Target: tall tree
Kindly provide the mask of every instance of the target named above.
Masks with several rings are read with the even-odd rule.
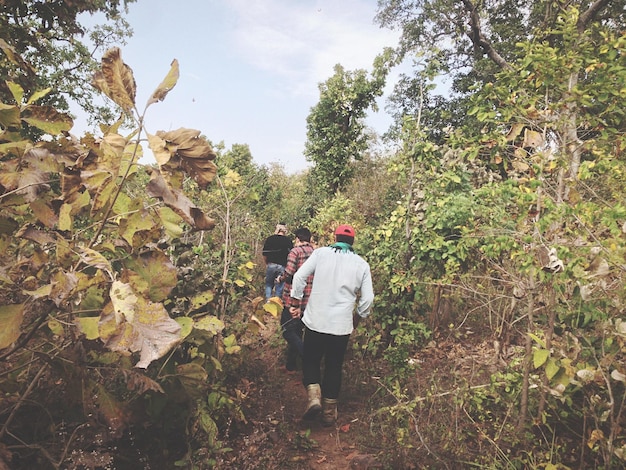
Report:
[[[0,2],[0,60],[0,75],[20,85],[28,96],[35,91],[50,87],[54,90],[45,97],[45,103],[59,110],[69,110],[69,101],[74,101],[96,120],[105,117],[110,122],[110,110],[105,106],[96,105],[95,90],[89,86],[91,76],[99,65],[97,60],[108,47],[125,43],[125,38],[131,36],[132,32],[127,22],[120,16],[134,0],[82,0],[69,2],[61,0],[32,0],[24,1],[8,0]],[[102,13],[107,23],[89,29],[81,24],[80,15]],[[0,100],[10,103],[12,96],[4,80],[0,85]]]
[[[436,0],[413,1],[409,0],[380,0],[377,20],[383,26],[402,29],[402,33],[398,52],[402,56],[422,51],[425,43],[430,50],[435,45],[442,50],[437,59],[443,62],[442,69],[451,71],[453,79],[453,90],[468,94],[474,86],[495,81],[497,72],[513,67],[510,65],[523,57],[524,50],[515,46],[522,40],[543,40],[551,47],[559,47],[565,55],[570,51],[575,51],[586,42],[591,41],[599,48],[603,40],[598,32],[600,28],[617,31],[625,25],[626,17],[622,2],[614,0],[579,0],[567,3],[537,0],[530,3],[513,0],[498,0],[491,2]],[[564,107],[558,119],[561,125],[551,131],[567,163],[561,175],[560,198],[566,197],[567,191],[565,181],[576,177],[581,162],[583,137],[579,134],[587,131],[579,126],[578,108],[573,104]],[[580,66],[570,68],[569,73],[553,90],[559,90],[545,98],[572,103],[580,82],[587,79],[588,74]],[[575,30],[564,44],[562,35],[549,33],[561,24],[564,17],[575,16]]]
[[[364,68],[348,72],[338,63],[334,69],[335,74],[320,86],[320,101],[312,108],[307,120],[307,140],[304,153],[308,161],[313,162],[312,175],[316,185],[327,190],[327,194],[332,195],[349,181],[353,173],[352,163],[356,160],[360,160],[368,145],[368,137],[364,120],[369,109],[377,109],[376,98],[382,95],[386,74],[385,69],[376,67],[370,78]]]

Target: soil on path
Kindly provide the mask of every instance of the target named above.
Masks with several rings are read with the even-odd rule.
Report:
[[[231,436],[228,445],[234,450],[226,455],[218,467],[244,469],[300,469],[305,470],[370,469],[379,468],[373,455],[364,448],[368,432],[366,403],[368,396],[356,396],[353,391],[359,389],[344,381],[338,404],[339,417],[335,426],[325,428],[319,420],[305,421],[301,419],[307,403],[306,391],[302,384],[301,371],[287,372],[284,363],[285,343],[277,331],[278,322],[274,320],[269,322],[258,338],[258,344],[249,344],[249,354],[243,368],[246,372],[237,388],[247,391],[245,413],[248,423]],[[350,367],[350,352],[344,365],[344,379],[346,378],[345,369]]]

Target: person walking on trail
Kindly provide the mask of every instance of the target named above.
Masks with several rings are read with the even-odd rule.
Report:
[[[283,223],[276,224],[275,233],[266,239],[263,246],[262,253],[264,259],[266,263],[265,284],[265,296],[267,302],[272,296],[272,292],[277,297],[282,297],[284,285],[280,278],[284,271],[287,261],[288,254],[293,247],[292,241],[286,236],[287,232],[287,228]]]
[[[354,252],[352,247],[355,235],[353,227],[349,225],[339,225],[335,231],[335,244],[325,247],[317,248],[294,275],[291,292],[292,304],[290,310],[293,316],[302,314],[300,304],[309,276],[314,275],[309,299],[302,317],[305,326],[303,346],[303,383],[307,390],[308,400],[303,419],[310,420],[322,413],[322,424],[330,427],[337,421],[337,401],[341,386],[343,364],[350,334],[361,319],[369,315],[374,298],[370,267],[366,261]],[[324,371],[322,377],[321,368],[322,359],[324,363]]]
[[[293,300],[290,296],[293,276],[296,272],[309,257],[314,250],[311,244],[311,231],[307,228],[303,227],[295,230],[295,246],[289,253],[283,277],[285,281],[282,300],[284,305],[281,317],[281,321],[282,335],[287,342],[286,361],[286,367],[287,371],[295,371],[297,368],[297,361],[298,357],[302,357],[303,351],[303,340],[302,338],[304,327],[299,313],[292,316],[290,309]],[[302,297],[299,302],[299,308],[303,311],[310,295],[313,276],[312,275],[307,278]]]

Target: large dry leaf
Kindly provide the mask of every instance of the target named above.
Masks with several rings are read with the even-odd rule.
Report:
[[[4,349],[12,344],[19,338],[22,321],[23,321],[25,306],[24,304],[16,304],[12,305],[0,305],[0,349]]]
[[[21,53],[17,52],[13,46],[12,46],[3,39],[0,38],[0,48],[11,62],[16,65],[18,65],[20,69],[26,72],[31,78],[35,76],[36,72],[32,65],[28,62],[23,59]],[[3,5],[5,4],[3,1]]]
[[[136,89],[136,85],[132,70],[129,66],[124,63],[121,58],[121,52],[119,48],[111,48],[105,52],[101,64],[101,70],[94,75],[92,82],[95,87],[104,93],[123,109],[127,113],[131,112],[135,105]]]
[[[111,176],[111,179],[106,180],[97,190],[94,195],[91,210],[91,215],[93,216],[103,209],[108,208],[112,199],[118,190],[118,186],[115,180]]]
[[[48,228],[53,228],[58,222],[58,217],[55,213],[52,207],[43,199],[39,198],[34,200],[30,202],[30,207],[38,221]]]
[[[181,236],[184,232],[184,231],[181,225],[182,221],[183,221],[181,217],[176,214],[173,210],[168,207],[162,207],[158,209],[159,217],[162,225],[165,231],[169,238],[175,239]]]
[[[118,177],[123,154],[127,143],[127,140],[121,135],[114,133],[106,134],[100,143],[100,148],[102,151],[99,161],[100,165],[99,166],[108,170],[114,175]]]
[[[148,193],[151,197],[159,198],[169,207],[195,229],[200,230],[211,230],[215,225],[214,221],[207,216],[188,199],[185,195],[169,186],[159,172],[153,171],[149,182],[146,189]]]
[[[514,123],[506,136],[506,140],[510,142],[510,141],[514,141],[519,135],[524,128],[526,124],[516,123],[515,125]]]
[[[207,140],[200,135],[200,131],[192,129],[181,128],[177,130],[167,132],[159,131],[156,135],[165,141],[165,149],[168,150],[171,156],[166,165],[166,170],[172,172],[181,170],[190,175],[198,184],[201,188],[205,188],[214,178],[218,169],[213,161],[217,157]]]
[[[167,143],[165,140],[158,136],[148,133],[148,141],[149,147],[152,151],[154,155],[156,162],[161,166],[162,166],[169,162],[169,161],[172,156],[172,154],[167,147]]]
[[[15,236],[21,238],[27,239],[35,242],[41,245],[52,244],[57,240],[54,235],[40,229],[32,225],[24,225],[16,234]]]
[[[100,322],[100,336],[107,348],[125,354],[140,352],[140,358],[135,367],[147,368],[151,362],[162,357],[181,341],[181,326],[174,320],[170,318],[162,304],[151,302],[142,297],[131,294],[124,299],[120,298],[122,291],[127,292],[128,284],[121,289],[118,283],[118,292],[111,297],[116,296],[116,307],[105,307]],[[116,315],[117,308],[123,311],[123,315]],[[132,315],[127,314],[132,311]]]
[[[31,202],[35,200],[40,192],[48,188],[49,178],[48,174],[35,166],[24,165],[21,160],[14,159],[3,162],[0,166],[0,184],[7,191],[15,191],[16,194],[23,195],[26,202]]]
[[[153,93],[148,102],[146,106],[147,107],[152,104],[159,101],[163,101],[171,89],[173,89],[177,82],[179,77],[179,66],[178,62],[175,58],[171,64],[170,70],[165,78]]]
[[[65,168],[61,176],[61,186],[62,196],[64,201],[71,204],[81,193],[83,189],[80,169]]]
[[[79,255],[83,263],[87,265],[92,266],[105,272],[113,279],[113,270],[111,265],[108,259],[104,257],[101,253],[93,249],[86,247],[80,247],[79,251]]]

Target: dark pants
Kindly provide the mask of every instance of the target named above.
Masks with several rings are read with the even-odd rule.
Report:
[[[303,369],[303,383],[305,387],[311,384],[320,384],[322,389],[322,396],[326,398],[337,399],[340,391],[342,378],[342,368],[350,334],[340,336],[315,332],[305,327],[304,338]],[[324,359],[324,370],[322,379],[321,364]]]
[[[297,366],[296,363],[298,356],[303,356],[303,342],[302,337],[304,326],[300,318],[292,318],[288,307],[284,307],[281,316],[282,337],[287,341],[287,350],[286,367],[290,370],[295,370]]]

